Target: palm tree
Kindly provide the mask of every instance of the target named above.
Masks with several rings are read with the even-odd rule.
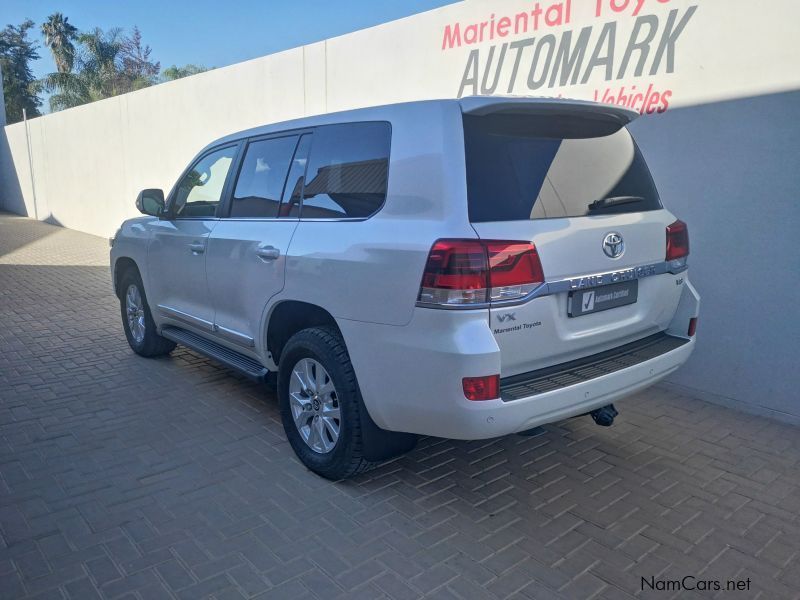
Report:
[[[154,83],[160,67],[158,63],[154,63],[149,60],[150,48],[141,44],[141,36],[136,28],[133,37],[124,36],[121,29],[116,28],[105,31],[96,27],[94,30],[77,36],[78,47],[74,55],[74,67],[71,71],[51,73],[45,76],[41,83],[43,88],[50,93],[50,106],[53,111],[69,108],[146,87]]]
[[[77,38],[78,31],[76,27],[70,24],[67,17],[64,17],[62,13],[56,12],[49,16],[46,22],[42,24],[41,29],[45,39],[45,44],[50,50],[59,73],[67,73],[72,70],[75,54],[75,49],[72,42]]]
[[[120,29],[111,29],[107,33],[96,27],[95,31],[80,34],[77,38],[80,47],[74,71],[50,73],[43,80],[44,88],[49,92],[55,92],[50,98],[51,109],[55,111],[76,106],[116,95],[127,90],[121,78],[120,67],[120,54],[123,44]]]

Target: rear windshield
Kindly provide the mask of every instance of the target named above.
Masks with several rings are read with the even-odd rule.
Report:
[[[609,122],[584,118],[537,115],[499,115],[481,116],[464,115],[464,127],[469,215],[472,222],[509,221],[626,213],[661,209],[660,200],[645,162],[638,148],[627,130]]]

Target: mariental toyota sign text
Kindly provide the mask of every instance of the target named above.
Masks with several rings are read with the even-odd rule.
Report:
[[[531,9],[507,14],[493,12],[479,22],[453,22],[444,27],[441,45],[443,51],[470,47],[457,95],[512,93],[552,94],[552,89],[588,83],[599,77],[605,84],[594,87],[592,100],[627,106],[642,113],[664,112],[669,107],[673,90],[646,79],[662,73],[673,73],[676,68],[676,47],[698,8],[697,5],[671,9],[665,16],[643,12],[649,4],[668,4],[670,0],[613,0],[575,3],[583,8],[593,4],[593,24],[573,28],[573,0],[545,3],[535,2]],[[621,33],[618,20],[634,18],[632,29]]]

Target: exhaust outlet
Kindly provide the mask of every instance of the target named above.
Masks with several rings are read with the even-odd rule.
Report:
[[[596,424],[602,426],[607,427],[612,425],[615,417],[619,414],[612,403],[608,405],[594,410],[589,413]]]

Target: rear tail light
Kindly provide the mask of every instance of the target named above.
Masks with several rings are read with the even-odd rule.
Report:
[[[425,268],[418,298],[419,303],[468,307],[493,301],[513,300],[522,298],[544,282],[542,267],[535,247],[531,242],[515,241],[483,240],[439,240],[432,246]]]
[[[450,305],[476,304],[486,302],[488,283],[488,262],[485,248],[478,240],[440,240],[435,243],[430,251],[423,276],[418,300],[427,303]]]
[[[671,263],[670,267],[674,268],[685,267],[689,253],[689,238],[687,225],[683,221],[677,220],[666,228],[666,260]]]
[[[690,318],[688,330],[688,337],[692,337],[695,335],[696,331],[698,318],[694,317],[695,318]]]
[[[466,398],[472,401],[479,401],[497,399],[500,395],[500,379],[499,375],[491,375],[480,377],[467,377],[462,379],[463,390]]]
[[[544,281],[542,266],[535,246],[530,242],[488,241],[484,242],[487,251],[489,267],[490,301],[511,300],[524,297]]]

